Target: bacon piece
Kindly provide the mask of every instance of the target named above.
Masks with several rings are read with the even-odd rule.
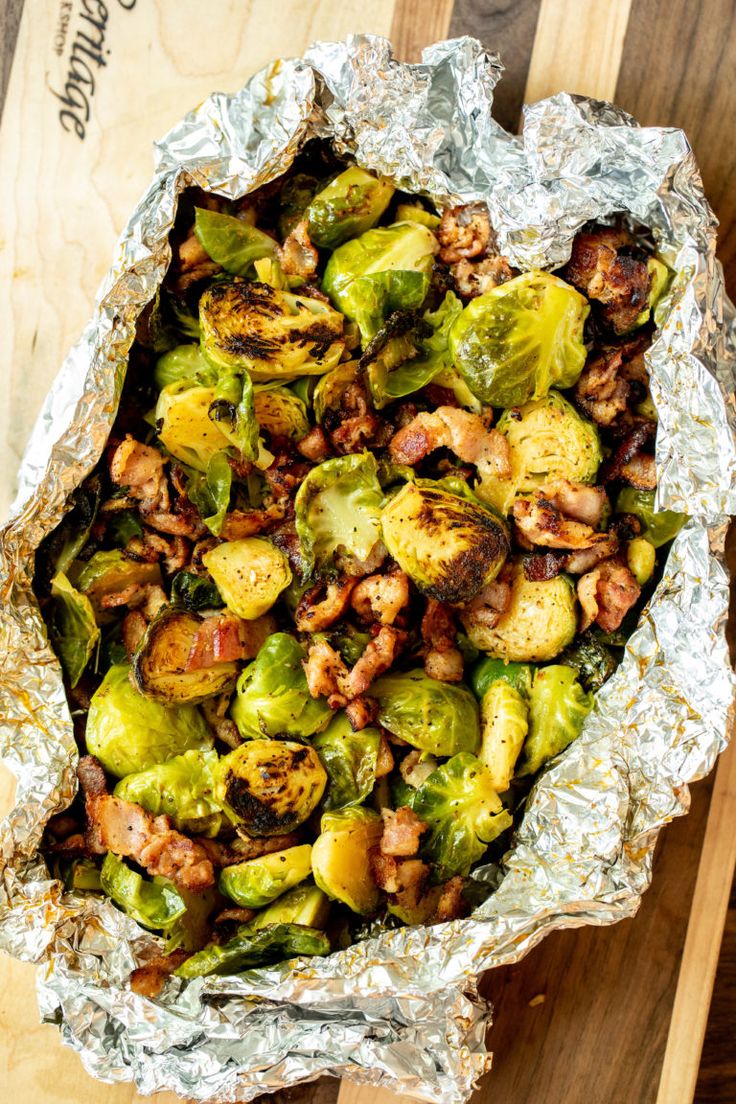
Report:
[[[469,909],[462,895],[463,879],[459,876],[455,876],[444,883],[440,897],[431,922],[436,923],[445,922],[463,917],[468,913]]]
[[[622,362],[622,354],[620,349],[602,353],[591,361],[584,369],[575,386],[574,394],[577,402],[590,419],[600,425],[608,426],[626,409],[630,391],[629,383],[620,373]]]
[[[493,629],[509,607],[511,600],[511,587],[509,573],[505,567],[496,579],[481,590],[465,607],[461,615],[461,619],[464,625],[471,624]]]
[[[235,722],[229,719],[226,715],[230,705],[230,694],[224,694],[214,698],[209,698],[202,702],[200,706],[205,719],[218,739],[233,749],[243,744],[243,739],[240,735]]]
[[[186,239],[179,245],[175,258],[175,269],[177,273],[174,279],[174,287],[181,292],[185,291],[193,284],[203,279],[212,277],[222,271],[222,267],[211,259],[192,229]]]
[[[636,454],[620,467],[620,476],[632,486],[640,490],[654,490],[657,485],[656,466],[655,457],[647,453],[641,452]]]
[[[87,755],[80,758],[77,768],[77,776],[85,797],[101,796],[108,793],[108,785],[104,770],[99,762],[94,756]]]
[[[140,511],[148,525],[157,530],[175,536],[196,540],[207,532],[206,526],[196,514],[193,507],[189,510],[180,509],[181,503],[180,499],[176,511],[152,510],[141,504]]]
[[[522,562],[525,578],[533,582],[546,581],[554,578],[566,570],[566,555],[558,551],[550,551],[545,553],[525,555]]]
[[[309,464],[295,458],[290,454],[286,452],[278,454],[273,462],[263,473],[273,497],[278,503],[293,497],[311,469]]]
[[[286,238],[280,252],[280,258],[281,266],[285,274],[300,276],[307,280],[315,274],[319,260],[318,251],[309,239],[307,220],[301,220]]]
[[[437,600],[429,598],[421,624],[421,634],[426,646],[424,657],[424,668],[427,675],[440,681],[454,682],[463,679],[464,663],[462,654],[457,647],[457,629],[454,611],[447,605]]]
[[[462,460],[475,465],[480,475],[504,478],[510,476],[510,456],[508,443],[505,437],[493,429],[488,429],[479,415],[455,407],[441,406],[431,413],[425,412],[419,413],[410,423],[395,434],[389,445],[389,451],[394,463],[414,465],[436,449],[442,447],[450,449]]]
[[[558,510],[569,517],[594,527],[599,526],[608,503],[608,498],[604,488],[570,481],[566,479],[558,479],[542,485],[539,493]]]
[[[165,982],[189,956],[191,952],[179,949],[164,955],[157,955],[144,964],[133,971],[130,976],[130,987],[133,992],[149,999],[155,999],[160,993]]]
[[[328,458],[331,454],[330,444],[326,435],[321,426],[314,426],[298,443],[297,448],[301,455],[315,463],[319,463]]]
[[[118,485],[127,487],[129,495],[141,502],[141,507],[156,511],[160,510],[167,511],[170,503],[168,486],[164,469],[164,460],[162,455],[156,448],[137,442],[129,433],[115,450],[110,459],[109,467],[111,480]]]
[[[466,259],[462,259],[450,267],[450,271],[453,277],[458,294],[465,299],[474,298],[512,279],[515,273],[505,256],[494,254],[476,262]]]
[[[379,539],[373,547],[365,560],[361,560],[352,554],[338,550],[334,558],[335,565],[338,571],[357,578],[373,574],[381,567],[388,554],[385,545]]]
[[[256,914],[257,910],[243,907],[231,907],[223,910],[218,914],[214,921],[215,925],[234,922],[239,924],[248,923]]]
[[[139,609],[147,621],[153,619],[162,607],[168,604],[168,598],[160,585],[156,584],[147,584],[133,583],[116,592],[103,595],[99,598],[99,604],[102,609],[114,609],[123,606],[127,606],[131,609]]]
[[[243,510],[237,509],[230,511],[226,514],[220,535],[223,539],[231,541],[243,539],[266,531],[285,517],[286,511],[282,505],[272,504],[266,508]]]
[[[465,258],[471,258],[485,255],[492,240],[492,232],[488,210],[485,204],[478,202],[447,208],[443,213],[437,232],[437,237],[441,247],[439,257],[445,264],[453,264]]]
[[[346,686],[348,699],[365,693],[373,681],[390,668],[406,638],[406,634],[388,625],[383,625],[377,635],[370,641],[362,655],[349,673]]]
[[[319,640],[310,645],[307,658],[304,662],[304,668],[310,695],[315,698],[323,696],[331,699],[338,695],[343,696],[342,706],[347,702],[345,692],[349,672],[342,658],[327,641]]]
[[[191,558],[191,547],[189,541],[180,535],[166,537],[152,529],[145,527],[142,537],[133,537],[127,544],[125,550],[126,557],[139,561],[150,563],[159,562],[162,558],[167,575],[171,575],[183,569],[188,565]]]
[[[403,806],[394,812],[389,809],[383,809],[381,813],[383,824],[383,832],[379,846],[383,854],[402,858],[415,856],[419,848],[421,835],[428,829],[428,825],[419,818],[409,806]]]
[[[214,867],[220,868],[238,863],[267,854],[286,849],[299,843],[300,839],[298,833],[292,833],[255,839],[247,836],[241,831],[237,838],[230,842],[226,842],[205,837],[194,837],[194,841],[207,855]]]
[[[382,575],[370,575],[358,583],[352,593],[350,601],[353,609],[364,622],[378,621],[382,624],[392,625],[401,611],[409,604],[409,578],[404,572],[398,570]]]
[[[634,326],[640,313],[647,308],[651,280],[646,261],[630,255],[635,242],[626,230],[609,227],[601,227],[591,231],[581,232],[574,239],[571,257],[564,271],[564,277],[590,298],[600,302],[602,318],[617,334],[625,333]]]
[[[388,893],[396,893],[400,886],[398,877],[399,863],[394,857],[384,854],[379,847],[374,847],[369,852],[369,864],[372,877],[377,886]]]
[[[301,631],[320,632],[330,627],[344,615],[348,607],[356,582],[355,578],[344,578],[325,584],[320,583],[306,591],[298,603],[295,614],[295,625]]]
[[[590,525],[567,518],[538,492],[531,498],[518,498],[514,503],[512,510],[514,521],[518,529],[531,544],[560,549],[588,549],[607,540],[607,535],[595,531]]]
[[[606,462],[601,470],[601,478],[604,483],[620,478],[624,467],[652,441],[656,434],[656,423],[642,418],[636,420],[626,431],[612,458]]]
[[[335,451],[341,456],[360,451],[365,448],[368,444],[375,443],[380,431],[384,428],[384,424],[378,416],[372,413],[368,413],[344,419],[335,429],[330,432],[330,441]]]
[[[222,663],[253,658],[266,638],[276,628],[272,617],[268,616],[248,622],[230,613],[226,612],[205,617],[201,622],[195,635],[184,670],[191,671],[207,668]]]
[[[606,535],[606,540],[599,543],[590,548],[576,551],[563,556],[564,570],[572,574],[582,574],[590,570],[599,563],[611,557],[617,553],[619,548],[619,538],[615,531],[609,531]]]
[[[619,628],[628,610],[633,607],[640,597],[641,589],[632,573],[626,565],[614,559],[603,562],[593,570],[581,576],[577,585],[577,593],[583,612],[581,619],[580,631],[585,631],[594,621],[606,632],[612,632]]]
[[[378,712],[378,702],[373,698],[366,696],[358,696],[346,704],[345,711],[353,731],[359,731],[372,724],[376,721]]]

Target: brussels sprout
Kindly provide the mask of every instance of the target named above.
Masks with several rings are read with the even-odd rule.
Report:
[[[300,486],[295,499],[295,523],[301,546],[301,553],[309,574],[317,567],[323,569],[331,567],[333,554],[337,551],[350,554],[361,560],[367,559],[381,535],[381,511],[383,496],[377,476],[377,462],[373,454],[367,451],[333,458],[321,463],[310,471]]]
[[[185,344],[173,348],[158,359],[154,371],[154,381],[157,387],[161,390],[174,383],[186,382],[190,383],[197,382],[208,383],[214,379],[215,373],[204,357],[199,344]]]
[[[373,684],[369,693],[379,701],[378,720],[383,727],[413,747],[447,758],[459,752],[477,752],[480,741],[479,711],[477,702],[468,688],[463,684],[446,683],[430,678],[420,668],[409,672],[385,674]]]
[[[501,659],[486,658],[480,659],[470,673],[470,680],[471,686],[477,698],[481,700],[490,686],[498,680],[504,680],[521,694],[523,698],[528,698],[531,689],[532,679],[532,669],[528,664],[510,663]]]
[[[240,453],[242,458],[259,462],[259,441],[258,424],[255,413],[255,401],[253,384],[249,372],[243,368],[225,368],[220,370],[215,383],[213,400],[208,412],[209,418],[218,425],[223,434]]]
[[[321,823],[321,831],[312,848],[312,865],[315,882],[329,897],[342,902],[358,915],[369,915],[376,911],[380,900],[380,892],[371,875],[369,860],[370,849],[378,845],[382,835],[382,820],[376,812],[362,807],[354,807],[337,812],[324,813]]]
[[[295,924],[314,928],[323,929],[327,922],[330,910],[330,903],[325,893],[315,885],[307,884],[298,886],[282,895],[272,904],[261,912],[250,922],[253,929],[257,930],[272,924]]]
[[[262,284],[235,277],[214,284],[204,292],[200,300],[201,339],[203,352],[210,363],[219,368],[247,369],[254,380],[323,374],[340,361],[344,349],[342,315],[320,300],[283,291]]]
[[[428,211],[418,204],[399,204],[396,209],[396,222],[417,222],[433,231],[439,227],[441,221],[440,217]]]
[[[306,649],[287,633],[274,633],[265,641],[256,658],[243,672],[238,680],[236,697],[231,708],[231,715],[244,739],[283,735],[306,738],[323,729],[333,715],[325,698],[315,699],[310,695],[302,663],[307,657]]]
[[[248,908],[260,908],[271,903],[283,893],[304,881],[311,874],[311,844],[302,844],[223,868],[219,880],[219,890],[241,906]]]
[[[101,494],[99,473],[87,479],[71,493],[70,499],[71,507],[61,522],[43,541],[37,559],[35,581],[37,585],[44,589],[49,586],[53,575],[66,575],[76,584],[72,566],[88,539],[97,514]]]
[[[354,733],[346,714],[340,713],[312,743],[330,779],[324,805],[325,811],[361,804],[373,790],[381,732],[376,728],[370,726]]]
[[[100,868],[89,858],[80,858],[72,861],[66,869],[63,875],[63,882],[65,890],[72,891],[81,891],[98,892],[102,891],[101,872]]]
[[[115,787],[114,796],[136,803],[155,816],[162,814],[169,816],[178,830],[213,836],[220,830],[223,818],[219,805],[214,800],[214,772],[219,760],[216,752],[211,749],[192,749],[140,772],[126,775]]]
[[[594,695],[585,693],[573,668],[565,665],[552,665],[539,669],[535,674],[529,704],[529,733],[523,748],[522,765],[518,773],[522,775],[535,775],[542,765],[565,749],[581,732],[585,718],[593,706]]]
[[[203,555],[202,562],[211,575],[223,599],[230,610],[243,619],[252,620],[267,612],[271,608],[281,592],[291,582],[292,576],[287,556],[267,539],[258,537],[250,537],[239,540],[222,543]]]
[[[105,770],[118,777],[146,770],[190,749],[206,749],[212,746],[212,737],[205,721],[197,709],[190,705],[168,708],[141,695],[130,682],[128,665],[116,665],[110,668],[91,700],[86,729],[87,750],[98,758]]]
[[[281,212],[279,216],[279,232],[283,240],[287,237],[301,220],[314,195],[318,192],[323,182],[310,174],[302,173],[296,173],[286,180],[280,194],[280,200]]]
[[[313,928],[292,924],[275,924],[257,930],[250,925],[242,925],[235,936],[225,944],[210,944],[189,958],[174,971],[175,975],[187,979],[212,975],[227,975],[236,974],[250,968],[304,955],[327,955],[330,951],[329,940],[325,933]]]
[[[185,912],[187,906],[178,890],[168,879],[157,877],[150,881],[134,870],[121,858],[109,852],[103,862],[100,876],[101,888],[125,913],[145,928],[164,931],[172,926]]]
[[[138,690],[147,698],[169,704],[196,703],[231,689],[239,672],[236,662],[219,662],[209,666],[191,669],[188,665],[203,619],[198,614],[181,609],[165,607],[149,625],[133,657],[133,675]]]
[[[335,178],[311,200],[305,212],[310,240],[317,246],[333,250],[347,240],[365,232],[375,225],[389,204],[394,191],[393,185],[387,180],[377,178],[358,166],[351,166]]]
[[[650,257],[647,262],[647,267],[651,280],[647,308],[639,313],[633,328],[637,328],[648,322],[655,308],[667,290],[671,279],[671,273],[667,265],[655,257]]]
[[[370,230],[339,247],[331,256],[325,270],[322,287],[345,315],[359,325],[364,344],[376,335],[388,313],[394,310],[420,308],[429,289],[429,275],[438,246],[437,240],[429,229],[419,224],[407,222]]]
[[[537,270],[523,274],[471,300],[450,330],[450,347],[455,365],[471,389],[481,400],[494,406],[511,407],[545,396],[552,387],[571,387],[579,377],[586,359],[583,329],[590,307],[585,297],[558,277]]]
[[[570,579],[564,575],[548,580],[534,582],[526,579],[521,562],[517,560],[513,566],[510,605],[492,629],[470,610],[461,612],[461,621],[471,641],[478,647],[493,657],[522,663],[551,660],[570,644],[576,632],[577,620],[575,592]]]
[[[649,581],[654,571],[656,560],[656,552],[654,546],[645,538],[638,538],[630,541],[626,549],[627,563],[638,584],[642,586]]]
[[[314,390],[313,401],[315,418],[318,423],[322,423],[326,412],[331,409],[338,409],[347,388],[359,378],[359,361],[347,360],[342,362],[318,380]]]
[[[232,486],[232,470],[226,453],[222,451],[212,456],[207,466],[206,475],[186,468],[186,489],[188,497],[198,510],[204,523],[214,535],[218,536],[221,531],[230,502]]]
[[[610,648],[600,640],[595,630],[587,630],[559,657],[559,663],[574,668],[585,691],[597,691],[615,671],[618,665],[618,660]]]
[[[470,599],[497,576],[509,551],[508,535],[502,522],[486,508],[440,490],[408,482],[384,509],[381,519],[384,542],[389,552],[422,592],[442,601],[456,603]]]
[[[207,472],[210,460],[218,453],[227,448],[230,442],[218,424],[210,418],[209,411],[215,401],[216,388],[199,386],[186,380],[168,384],[160,393],[155,412],[160,442],[172,456],[199,472]]]
[[[110,516],[106,529],[106,536],[114,541],[115,545],[121,549],[125,548],[131,539],[144,536],[144,528],[135,512],[131,510],[119,510]]]
[[[209,578],[186,571],[180,571],[172,578],[171,589],[171,600],[173,604],[180,604],[186,609],[194,612],[221,608],[224,604],[216,586]]]
[[[508,790],[516,761],[522,749],[528,730],[528,711],[524,696],[505,679],[500,678],[489,686],[482,699],[481,706],[482,731],[479,758],[489,771],[492,786],[499,793]]]
[[[261,428],[265,430],[273,437],[292,437],[299,439],[306,435],[310,427],[304,402],[291,391],[284,387],[256,390],[254,400],[256,421]]]
[[[389,900],[386,907],[389,914],[398,918],[407,926],[425,925],[431,922],[437,910],[443,890],[443,885],[431,885],[416,904],[406,904],[399,898],[393,901]]]
[[[164,953],[168,954],[179,948],[191,952],[199,951],[209,940],[211,933],[211,920],[213,912],[222,908],[223,899],[215,886],[202,891],[192,892],[177,886],[180,895],[186,907],[185,912],[170,926],[163,933],[165,942]]]
[[[53,643],[71,687],[76,687],[100,640],[100,633],[92,605],[87,596],[74,588],[64,574],[58,572],[51,581],[51,593],[54,603],[50,633]]]
[[[217,772],[216,797],[234,823],[242,825],[250,835],[261,837],[284,834],[294,830],[310,816],[321,799],[327,780],[326,774],[315,751],[311,747],[287,740],[252,739],[221,759]]]
[[[559,393],[552,391],[544,398],[505,412],[496,427],[508,440],[510,456],[511,476],[507,479],[485,477],[477,492],[503,515],[508,514],[516,494],[533,492],[551,480],[559,478],[590,484],[595,482],[602,455],[597,427],[582,416]]]
[[[643,525],[642,536],[653,545],[655,549],[669,542],[675,537],[687,520],[687,515],[668,510],[654,511],[655,491],[642,491],[626,486],[618,495],[615,508],[615,513],[629,513],[637,516]]]
[[[266,233],[238,218],[196,207],[194,233],[207,254],[229,274],[240,276],[249,275],[252,271],[254,262],[261,258],[268,257],[276,258],[278,254],[278,243]]]
[[[423,841],[422,852],[434,865],[434,876],[439,882],[456,875],[467,875],[470,869],[484,854],[489,844],[512,824],[512,818],[494,789],[490,772],[475,755],[465,752],[456,755],[432,773],[417,791],[413,804],[414,813],[430,827]]]
[[[101,625],[115,620],[117,611],[104,609],[100,603],[104,596],[119,593],[132,585],[162,584],[161,572],[158,563],[143,563],[127,558],[122,550],[114,549],[106,551],[98,551],[87,561],[76,582],[76,586],[90,601],[97,623]]]

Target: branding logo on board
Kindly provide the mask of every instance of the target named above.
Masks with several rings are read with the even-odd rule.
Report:
[[[62,89],[50,88],[60,105],[58,115],[60,125],[66,132],[75,134],[80,140],[84,140],[91,115],[91,102],[96,90],[99,71],[106,67],[111,50],[106,45],[110,9],[104,0],[61,0],[53,42],[54,53],[65,60],[66,72],[62,78],[64,82]],[[116,6],[127,13],[135,8],[137,0],[113,0]]]

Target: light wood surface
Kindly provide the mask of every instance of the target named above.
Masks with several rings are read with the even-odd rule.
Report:
[[[712,0],[713,19],[697,19],[698,5],[660,0],[515,0],[378,0],[370,6],[347,0],[143,0],[127,13],[117,0],[108,0],[107,65],[99,71],[85,140],[62,131],[52,90],[64,87],[64,64],[53,51],[59,4],[50,0],[26,0],[0,137],[0,331],[6,400],[0,406],[0,517],[6,509],[14,471],[36,411],[62,357],[88,318],[90,303],[127,215],[151,174],[150,142],[212,90],[235,90],[251,72],[274,56],[297,54],[314,38],[336,38],[357,30],[392,34],[400,56],[415,59],[426,42],[451,34],[473,33],[501,53],[509,68],[498,97],[497,118],[514,129],[524,94],[533,99],[562,89],[616,99],[647,123],[687,125],[726,230],[724,258],[736,259],[736,200],[732,184],[736,83],[711,79],[712,57],[728,72],[736,62],[736,36],[728,34],[736,6],[729,0]],[[477,1095],[476,1104],[656,1104],[679,1104],[691,1099],[733,859],[736,803],[724,759],[708,816],[712,780],[695,786],[690,816],[670,826],[656,856],[654,883],[637,918],[610,929],[588,929],[551,936],[518,966],[490,973],[485,984],[497,1010],[489,1044],[495,1053],[494,1070]],[[87,1077],[74,1053],[61,1048],[57,1029],[38,1026],[31,968],[2,958],[0,965],[0,1098],[31,1104],[125,1104],[143,1100],[129,1085],[103,1086]],[[325,1081],[277,1096],[285,1104],[327,1104],[337,1098],[337,1083]],[[339,1104],[390,1104],[392,1093],[343,1083]],[[0,802],[10,799],[8,775],[0,776]],[[174,1096],[160,1093],[156,1104],[174,1104]],[[658,36],[666,50],[651,48]]]

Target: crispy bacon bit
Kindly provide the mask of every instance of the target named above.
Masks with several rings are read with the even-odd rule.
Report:
[[[108,785],[104,771],[100,763],[94,756],[87,755],[80,758],[77,768],[77,776],[82,790],[86,798],[104,795],[108,793]]]
[[[367,413],[344,419],[330,434],[330,441],[336,453],[343,455],[360,451],[370,443],[374,443],[380,431],[384,428],[384,424],[378,416],[372,413]]]
[[[275,546],[287,555],[291,568],[300,577],[304,577],[308,570],[302,555],[300,540],[297,534],[294,521],[290,519],[270,532],[270,538]],[[340,571],[352,574],[347,568],[338,562],[336,557],[336,565]]]
[[[382,626],[377,634],[368,644],[363,654],[350,671],[338,653],[325,641],[318,641],[310,646],[304,667],[310,694],[314,697],[326,696],[331,708],[340,708],[353,699],[364,695],[374,680],[389,669],[406,638],[406,634],[390,626]]]
[[[418,852],[421,836],[429,827],[407,806],[403,806],[394,812],[389,809],[383,809],[381,813],[383,824],[383,832],[379,846],[383,854],[402,858],[415,856]]]
[[[373,698],[366,696],[359,696],[346,704],[345,711],[353,731],[359,731],[376,722],[378,711],[378,702]]]
[[[205,617],[201,622],[195,635],[185,667],[186,672],[210,667],[216,664],[253,658],[266,638],[276,628],[273,618],[267,615],[252,621],[245,621],[233,614],[226,612]]]
[[[110,460],[109,468],[112,481],[118,485],[126,487],[130,496],[140,501],[142,509],[146,508],[152,511],[168,511],[170,502],[163,457],[157,449],[138,442],[129,433],[115,450]]]
[[[571,257],[563,275],[589,298],[601,302],[603,319],[619,335],[634,328],[638,317],[647,307],[651,280],[646,261],[630,255],[634,244],[630,234],[623,229],[601,227],[592,231],[579,233],[574,240]]]
[[[183,536],[177,535],[168,538],[146,526],[141,537],[133,537],[126,546],[125,551],[126,557],[139,561],[150,563],[158,562],[163,559],[164,567],[167,574],[171,575],[183,569],[189,564],[191,557],[191,545]]]
[[[348,670],[342,658],[328,642],[321,640],[310,645],[307,660],[303,663],[310,695],[315,698],[323,696],[329,699],[342,694],[343,706],[348,699],[344,692],[347,685]]]
[[[655,456],[642,452],[636,454],[620,467],[620,476],[633,487],[640,490],[652,490],[656,488],[657,482]]]
[[[425,644],[424,668],[427,675],[440,681],[454,682],[462,680],[464,668],[463,656],[457,647],[457,629],[454,612],[449,606],[430,597],[427,601],[426,609],[421,622],[421,634]]]
[[[461,619],[464,624],[468,623],[493,629],[509,607],[511,600],[511,587],[509,573],[504,566],[497,579],[485,587],[465,606]]]
[[[178,291],[184,291],[199,280],[212,277],[222,271],[221,266],[211,259],[192,230],[189,235],[179,246],[176,255],[175,263],[177,274],[174,280],[174,285]]]
[[[582,632],[595,621],[605,632],[612,632],[619,628],[628,610],[633,607],[640,597],[641,590],[632,573],[626,565],[614,558],[603,562],[593,570],[581,576],[577,585],[577,594],[583,611],[580,628]]]
[[[193,507],[186,509],[182,509],[182,500],[178,501],[177,508],[173,513],[161,510],[149,510],[141,503],[141,513],[149,526],[159,531],[175,536],[185,537],[192,540],[196,540],[207,532],[206,527],[196,513]]]
[[[301,631],[320,632],[330,627],[345,614],[351,599],[351,595],[356,584],[355,578],[344,578],[326,584],[319,583],[304,593],[297,606],[295,614],[296,627]]]
[[[239,836],[230,843],[205,837],[194,837],[195,841],[206,853],[213,866],[219,868],[232,865],[291,847],[301,842],[298,833],[259,838],[247,837],[241,829]]]
[[[318,251],[309,238],[308,229],[306,220],[301,220],[286,239],[280,252],[280,259],[283,272],[289,275],[298,275],[307,280],[315,274],[319,260]]]
[[[382,541],[377,541],[366,558],[362,560],[349,553],[338,551],[335,556],[335,566],[340,572],[358,578],[373,574],[381,567],[388,554],[385,546]]]
[[[475,262],[465,259],[460,260],[450,268],[458,294],[465,299],[474,298],[512,279],[515,273],[505,256],[494,254]]]
[[[331,454],[330,444],[324,431],[321,426],[314,426],[298,443],[297,448],[301,455],[307,459],[315,463],[319,463],[327,459]]]
[[[88,850],[86,838],[84,834],[80,832],[75,832],[65,838],[65,839],[52,842],[46,844],[47,849],[56,855],[65,858],[76,858],[87,854]]]
[[[403,908],[410,909],[416,908],[424,893],[430,872],[428,865],[417,858],[410,858],[399,862],[397,872],[398,889],[395,894],[394,901]]]
[[[247,923],[256,915],[256,910],[243,907],[231,907],[223,910],[215,917],[214,924],[217,925],[228,923],[236,923],[240,924]]]
[[[460,261],[464,258],[471,258],[485,255],[492,240],[492,231],[487,206],[482,203],[471,203],[448,208],[443,212],[437,235],[441,247],[439,257],[445,263],[450,265]]]
[[[540,489],[541,495],[557,509],[569,517],[594,527],[599,526],[608,503],[608,499],[604,488],[572,482],[566,479],[558,479],[543,485]]]
[[[125,605],[132,609],[139,609],[147,621],[152,620],[163,606],[168,603],[167,597],[161,586],[157,584],[145,584],[133,583],[116,592],[103,595],[99,598],[99,604],[102,609],[115,609]]]
[[[463,461],[474,464],[481,475],[504,478],[510,476],[510,458],[508,442],[504,436],[493,429],[488,429],[479,415],[455,407],[441,406],[431,413],[422,412],[394,435],[388,448],[394,463],[414,465],[434,450],[441,447],[448,448]]]
[[[590,419],[600,425],[608,426],[626,409],[630,391],[629,382],[620,375],[622,360],[621,349],[602,353],[596,357],[586,366],[578,380],[574,392],[576,401]]]
[[[606,535],[606,540],[599,543],[590,548],[572,552],[564,556],[563,561],[565,571],[571,574],[582,574],[590,570],[599,563],[609,558],[617,553],[619,549],[619,538],[615,532],[609,531]]]
[[[558,551],[550,551],[546,553],[525,555],[522,562],[525,578],[532,582],[546,581],[555,578],[565,570],[565,554]]]
[[[278,454],[272,464],[265,470],[264,475],[274,500],[281,503],[294,495],[310,470],[310,466],[306,463],[296,459],[288,452]]]
[[[459,876],[455,876],[444,884],[435,912],[432,918],[433,923],[445,922],[463,917],[469,912],[468,907],[462,895],[463,879]]]
[[[358,582],[351,596],[351,607],[364,622],[378,621],[382,624],[392,625],[401,611],[409,603],[409,580],[406,574],[398,570],[382,575],[371,575]]]
[[[201,709],[205,719],[215,734],[217,738],[231,748],[236,748],[243,742],[236,725],[227,715],[230,704],[230,694],[224,694],[214,698],[210,698],[201,703]]]
[[[147,621],[140,610],[132,610],[127,614],[123,620],[121,628],[121,635],[123,644],[128,657],[132,658],[145,633],[147,626]]]
[[[375,772],[376,780],[389,774],[394,766],[394,758],[389,744],[384,734],[381,735],[378,747]]]
[[[390,668],[406,638],[406,634],[388,625],[383,625],[377,635],[370,641],[362,655],[350,672],[347,684],[348,697],[353,698],[366,692],[373,681]]]
[[[532,498],[518,498],[514,503],[512,511],[514,521],[519,530],[531,544],[560,549],[588,549],[607,540],[607,534],[596,532],[590,525],[567,518],[546,499],[541,492],[537,492]]]
[[[612,458],[605,463],[601,470],[601,478],[604,483],[621,477],[623,468],[652,441],[656,434],[656,423],[638,417],[629,428],[628,426],[622,440]]]
[[[416,749],[412,749],[401,761],[399,765],[399,771],[402,778],[406,783],[414,788],[419,788],[428,777],[438,767],[438,762],[434,757]]]
[[[284,506],[273,503],[266,508],[245,510],[235,509],[226,514],[220,535],[225,540],[239,540],[264,532],[284,519],[286,512]]]
[[[130,976],[130,985],[133,992],[141,996],[154,1000],[160,993],[166,980],[189,956],[191,952],[179,949],[164,955],[158,955],[133,971]]]
[[[400,883],[398,878],[399,864],[396,859],[383,853],[378,846],[369,851],[369,863],[372,876],[377,886],[388,893],[394,893],[398,891]]]

